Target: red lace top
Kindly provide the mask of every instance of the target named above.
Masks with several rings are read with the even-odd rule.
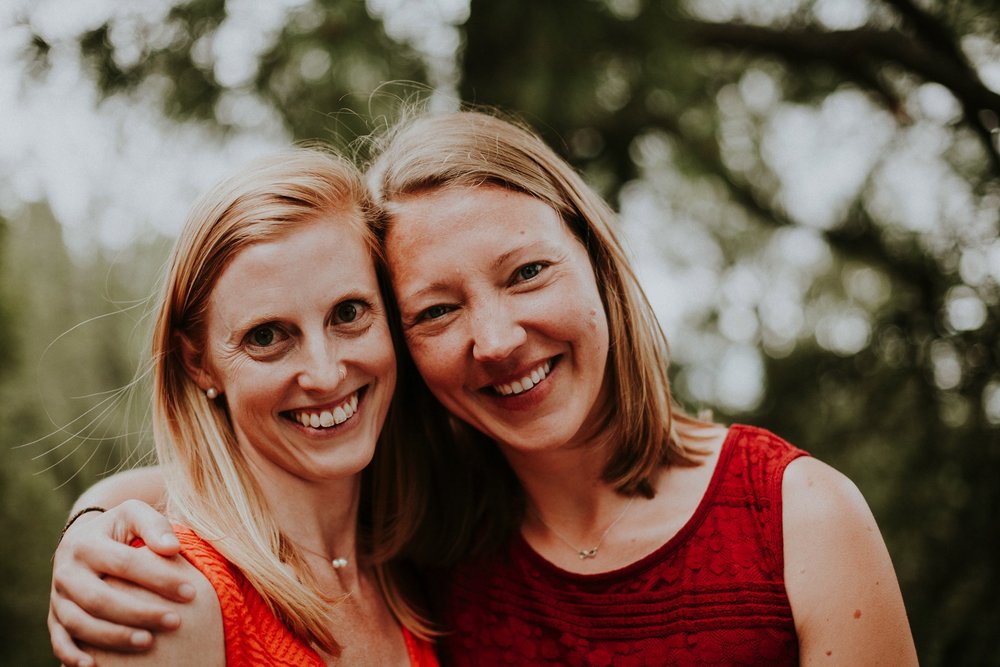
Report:
[[[187,528],[175,526],[175,531],[182,545],[182,555],[198,569],[211,583],[218,597],[222,613],[227,667],[259,667],[263,665],[278,667],[323,667],[325,663],[313,649],[290,631],[270,610],[264,600],[237,568],[232,565],[209,543]],[[412,667],[437,667],[438,663],[430,644],[415,637],[403,627],[403,633]]]
[[[763,666],[798,665],[798,644],[783,578],[781,482],[786,464],[805,453],[766,431],[746,426],[731,427],[704,498],[685,526],[663,546],[636,562],[614,571],[586,576],[565,571],[546,561],[517,534],[504,553],[460,566],[453,580],[447,610],[453,632],[445,638],[445,650],[454,665],[552,665],[593,666],[690,665]]]

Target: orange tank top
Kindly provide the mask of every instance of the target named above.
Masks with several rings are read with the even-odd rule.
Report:
[[[186,527],[174,526],[182,548],[182,555],[208,579],[217,594],[222,612],[227,667],[258,667],[263,664],[279,667],[323,667],[325,663],[315,650],[288,629],[282,621],[271,612],[263,598],[236,567],[230,563],[208,542]],[[412,667],[438,667],[438,662],[431,644],[415,636],[404,627],[402,631]]]

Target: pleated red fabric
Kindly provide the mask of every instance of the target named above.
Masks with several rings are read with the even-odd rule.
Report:
[[[798,644],[783,578],[782,504],[781,485],[785,466],[805,453],[766,430],[738,425],[731,427],[704,498],[685,526],[664,545],[640,560],[618,570],[592,575],[575,574],[558,568],[539,555],[517,533],[503,553],[463,565],[452,580],[447,614],[454,632],[443,640],[451,663],[462,666],[521,665],[618,666],[669,665],[781,666],[798,664]]]

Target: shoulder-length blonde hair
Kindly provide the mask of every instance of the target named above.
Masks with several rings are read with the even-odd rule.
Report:
[[[327,151],[315,147],[294,149],[252,163],[205,194],[193,208],[175,244],[164,279],[161,302],[152,338],[152,359],[154,374],[154,438],[167,483],[168,514],[212,542],[219,552],[240,569],[280,618],[297,634],[336,655],[340,647],[327,621],[331,600],[319,593],[297,547],[283,536],[236,441],[224,397],[209,401],[185,370],[181,346],[204,350],[207,304],[218,279],[233,258],[250,245],[279,238],[308,223],[323,219],[361,233],[375,260],[380,253],[370,225],[373,217],[371,199],[355,165]],[[398,591],[395,578],[377,563],[377,575],[396,617],[424,636],[424,626]]]
[[[495,185],[540,199],[554,209],[585,247],[591,261],[608,320],[611,337],[606,379],[615,409],[608,412],[601,431],[607,458],[603,479],[622,493],[652,496],[654,479],[664,465],[696,465],[701,451],[694,445],[711,425],[687,415],[673,403],[667,373],[669,358],[668,342],[630,265],[616,231],[616,215],[603,199],[583,181],[579,174],[532,131],[513,121],[475,110],[411,116],[374,142],[375,156],[368,169],[368,184],[383,212],[380,234],[383,240],[393,220],[396,200],[443,187]],[[472,493],[483,499],[491,495],[490,488],[497,487],[491,502],[502,503],[491,508],[482,506],[480,518],[492,524],[491,516],[521,494],[510,473],[501,474],[499,456],[480,463],[488,468]],[[461,440],[482,438],[463,425],[451,424]],[[451,499],[448,505],[460,505],[462,501]]]

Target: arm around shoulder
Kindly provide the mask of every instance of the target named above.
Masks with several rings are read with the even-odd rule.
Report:
[[[140,500],[154,506],[162,502],[164,493],[164,483],[160,466],[149,466],[122,471],[98,481],[81,495],[74,504],[72,512],[76,512],[86,507],[94,506],[108,508],[118,505],[127,500]]]
[[[917,657],[902,598],[891,560],[873,515],[859,490],[848,478],[820,461],[804,457],[791,463],[786,470],[783,481],[783,525],[786,587],[794,618],[800,646],[800,665],[917,665]]]
[[[122,653],[92,649],[87,650],[101,667],[112,667],[120,665],[128,667],[190,665],[210,667],[225,667],[225,651],[223,621],[219,600],[211,584],[205,576],[181,556],[176,556],[173,563],[194,586],[197,592],[195,601],[184,604],[173,604],[174,610],[181,618],[180,628],[174,632],[157,635],[151,650],[141,653]],[[162,602],[155,594],[121,580],[109,579],[109,585],[128,591],[130,595],[150,597],[152,602]]]

